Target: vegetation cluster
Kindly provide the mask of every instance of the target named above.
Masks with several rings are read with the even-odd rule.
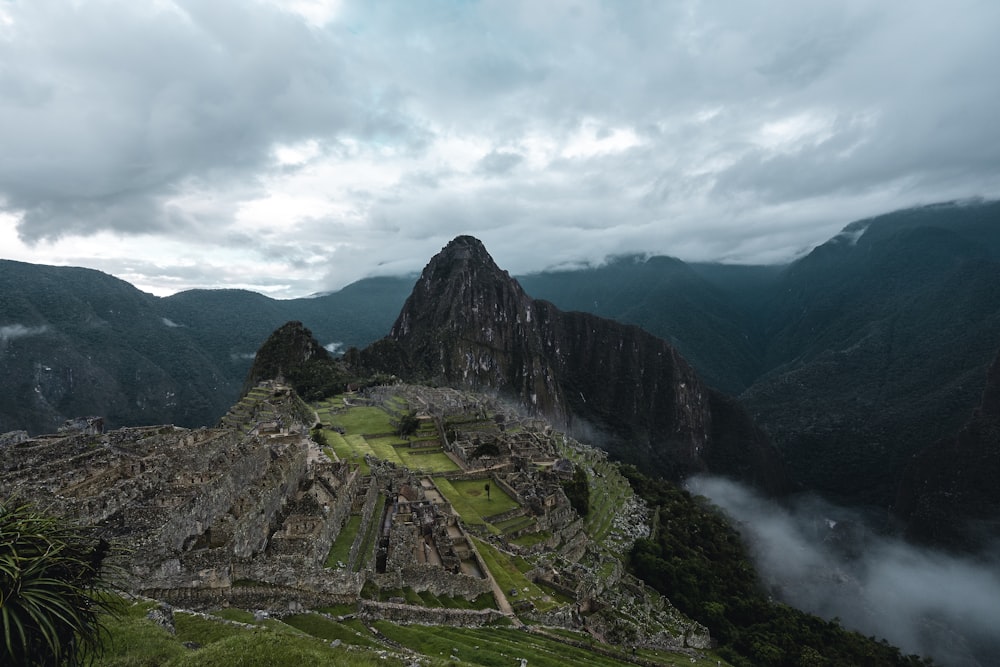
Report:
[[[654,532],[650,538],[637,540],[630,554],[630,565],[634,573],[671,600],[682,612],[707,626],[715,639],[720,642],[719,655],[738,667],[859,666],[882,667],[886,666],[915,667],[931,664],[918,656],[907,656],[886,642],[845,629],[837,620],[827,621],[769,599],[761,586],[740,535],[718,508],[670,482],[645,476],[629,465],[621,468],[635,489],[655,510]]]
[[[0,634],[0,665],[76,665],[83,651],[98,652],[103,638],[103,613],[109,610],[109,599],[100,594],[106,584],[102,568],[110,547],[108,543],[96,537],[92,529],[74,524],[62,518],[49,516],[28,505],[8,501],[0,504]]]

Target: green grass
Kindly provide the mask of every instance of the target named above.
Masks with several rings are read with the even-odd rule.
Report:
[[[358,646],[375,647],[379,646],[372,638],[370,634],[362,634],[344,624],[315,613],[308,613],[284,617],[283,622],[295,628],[312,636],[329,641],[340,639],[344,643]]]
[[[337,432],[329,429],[323,429],[323,433],[329,446],[333,449],[339,459],[359,464],[362,475],[370,474],[370,468],[364,460],[364,454],[370,452],[370,448],[365,444],[365,451],[359,451],[355,444],[347,440],[344,436]]]
[[[504,533],[509,534],[536,524],[535,518],[528,516],[518,516],[504,521],[496,522],[494,525]]]
[[[174,620],[177,636],[182,641],[196,642],[200,644],[206,644],[223,639],[242,632],[238,626],[222,623],[200,616],[184,613],[174,613]]]
[[[361,524],[362,518],[360,514],[351,514],[332,545],[324,566],[330,568],[336,568],[338,562],[348,564],[351,548],[356,538]]]
[[[363,474],[369,474],[370,470],[363,460],[367,454],[416,470],[432,474],[460,470],[459,466],[440,449],[436,427],[432,424],[422,424],[414,439],[429,444],[425,447],[410,448],[410,441],[394,435],[395,428],[390,414],[380,407],[362,406],[343,408],[337,398],[332,403],[330,399],[312,404],[323,424],[337,426],[344,430],[343,434],[328,428],[322,429],[328,444],[340,459],[361,464]],[[405,407],[406,403],[401,399],[392,399],[394,408]]]
[[[263,629],[248,631],[193,651],[172,662],[170,667],[301,667],[305,665],[344,665],[350,667],[373,667],[377,665],[399,665],[406,664],[397,659],[388,658],[383,661],[374,653],[358,654],[343,647],[331,648],[326,641],[305,635],[301,636],[278,633]]]
[[[544,542],[553,536],[549,531],[542,531],[535,533],[527,533],[509,541],[511,543],[523,547],[530,547],[543,542]]]
[[[487,524],[485,517],[502,513],[517,508],[519,505],[491,480],[461,480],[450,481],[441,477],[436,477],[433,481],[437,487],[466,523],[478,525]],[[488,499],[484,488],[486,483],[490,483],[491,491]]]
[[[330,648],[328,640],[306,635],[302,630],[278,621],[270,621],[265,626],[249,629],[222,621],[179,612],[173,614],[177,635],[172,635],[146,618],[146,613],[156,605],[152,602],[130,603],[122,599],[119,614],[103,618],[108,632],[101,655],[82,655],[85,665],[90,658],[95,667],[302,667],[308,665],[343,665],[347,667],[373,667],[377,665],[400,665],[407,664],[391,657],[383,659],[374,651],[349,651],[344,648]],[[370,647],[378,647],[369,634],[359,638],[357,628],[351,629],[344,627],[342,641],[363,646],[366,638]],[[227,616],[253,617],[247,611],[225,610]],[[184,642],[197,642],[202,648],[190,649],[184,646]]]
[[[398,446],[395,451],[405,466],[412,470],[421,470],[430,474],[436,474],[455,471],[461,468],[440,449],[428,451],[424,450],[412,450],[408,447]]]
[[[348,434],[356,434],[361,435],[370,434],[393,433],[395,429],[391,422],[391,418],[388,413],[379,407],[363,406],[349,408],[331,416],[331,422],[344,428]]]
[[[404,465],[403,461],[397,453],[396,449],[393,445],[401,441],[397,437],[390,436],[388,437],[365,437],[364,439],[367,445],[375,456],[381,459],[389,461],[400,465]]]
[[[450,481],[442,477],[438,477],[433,479],[434,484],[444,497],[451,504],[454,511],[458,513],[466,524],[475,525],[483,525],[485,522],[482,517],[474,508],[452,485]]]
[[[223,608],[212,611],[212,615],[225,619],[244,623],[251,624],[255,622],[255,616],[248,611],[236,608]]]
[[[471,601],[461,597],[437,596],[428,590],[413,594],[412,589],[406,589],[406,594],[409,602],[412,593],[417,599],[411,603],[427,607],[454,609],[471,609],[475,610],[496,609],[496,604],[492,593],[483,593]]]
[[[502,591],[508,596],[508,600],[512,605],[521,600],[529,600],[540,610],[546,610],[558,606],[559,602],[549,593],[528,579],[524,573],[531,568],[531,564],[519,557],[509,555],[498,550],[490,544],[476,538],[472,538],[479,553]],[[510,589],[516,589],[519,594],[515,597],[509,596]]]
[[[398,650],[388,651],[357,618],[340,622],[315,613],[298,614],[281,620],[271,619],[254,629],[180,612],[174,614],[177,635],[172,635],[145,617],[155,602],[130,603],[122,599],[120,614],[104,620],[109,632],[104,652],[92,662],[95,667],[302,667],[317,665],[341,665],[348,667],[398,666],[413,663],[412,656],[401,663]],[[532,667],[574,664],[584,667],[608,667],[627,664],[628,653],[620,652],[622,659],[600,655],[591,650],[569,646],[551,637],[502,627],[472,629],[437,626],[400,626],[379,620],[373,625],[386,637],[424,656],[422,664],[438,667],[453,664],[452,648],[461,663],[486,667],[510,667],[517,664],[517,658],[526,657]],[[659,666],[715,667],[716,657],[698,658],[693,662],[689,656],[661,651],[640,650],[639,656]],[[592,641],[586,634],[552,629],[546,633],[586,644]],[[249,612],[229,608],[220,612],[239,621],[251,616]],[[196,641],[202,648],[188,649],[182,643]],[[338,639],[346,646],[330,647],[330,642]],[[594,644],[607,651],[616,651],[614,646]],[[455,604],[479,604],[456,600]]]
[[[474,628],[398,626],[378,620],[374,625],[383,634],[390,639],[425,655],[459,664],[479,665],[485,667],[510,667],[518,664],[519,658],[527,658],[530,667],[561,667],[570,664],[586,667],[613,667],[630,664],[630,652],[606,645],[601,648],[616,653],[619,657],[604,656],[588,649],[571,646],[551,637],[507,628]],[[694,659],[684,654],[644,651],[642,658],[663,666],[715,667],[716,659]],[[586,643],[585,639],[574,639]]]
[[[103,647],[103,653],[94,663],[99,666],[144,667],[165,664],[172,659],[183,655],[187,651],[176,637],[146,618],[148,611],[156,606],[156,603],[143,601],[131,604],[122,599],[117,614],[104,616],[102,620],[108,632]]]
[[[367,454],[374,454],[363,435],[349,434],[344,436],[345,440],[352,449],[357,454],[362,458]]]
[[[334,616],[347,616],[356,613],[357,609],[356,604],[341,604],[332,606],[318,608],[317,611]]]

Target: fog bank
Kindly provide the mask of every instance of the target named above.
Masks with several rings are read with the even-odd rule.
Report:
[[[838,617],[844,626],[867,635],[885,639],[909,653],[925,654],[941,664],[965,667],[1000,664],[1000,557],[996,552],[975,558],[960,558],[873,534],[854,510],[834,506],[814,496],[801,497],[786,506],[761,498],[745,487],[724,479],[699,475],[686,483],[690,492],[708,497],[734,519],[749,545],[761,576],[774,598],[828,619]]]

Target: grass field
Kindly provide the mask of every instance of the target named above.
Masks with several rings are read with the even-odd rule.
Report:
[[[450,481],[441,477],[435,477],[434,483],[456,511],[462,516],[463,521],[469,524],[487,524],[485,517],[492,516],[517,508],[519,504],[492,481],[486,480],[461,480]],[[490,493],[488,498],[485,489],[486,483],[490,483]]]
[[[332,415],[330,420],[332,424],[344,428],[347,433],[360,435],[373,434],[393,433],[396,428],[392,425],[390,415],[380,408],[368,406],[357,406]]]
[[[433,451],[421,450],[413,450],[406,446],[400,446],[395,448],[397,454],[402,460],[404,465],[412,470],[419,470],[429,474],[437,474],[459,470],[459,466],[439,448]]]
[[[476,538],[472,538],[479,553],[502,591],[508,595],[508,601],[512,604],[525,599],[531,601],[537,609],[544,611],[558,606],[561,602],[528,579],[525,574],[532,566],[518,556],[511,556],[498,550],[488,543]],[[512,598],[509,594],[510,589],[517,589],[517,596]]]
[[[252,628],[209,617],[180,612],[174,612],[175,634],[171,634],[145,617],[156,603],[144,601],[133,603],[122,600],[119,614],[103,618],[108,631],[102,654],[81,656],[83,664],[91,663],[95,667],[221,667],[235,665],[246,667],[302,667],[306,665],[343,665],[347,667],[373,667],[377,665],[404,665],[408,663],[389,656],[382,657],[373,650],[351,652],[345,647],[332,648],[327,640],[276,620],[269,620]],[[243,623],[254,618],[248,611],[226,610],[223,615]],[[186,647],[185,642],[200,645],[196,650]]]

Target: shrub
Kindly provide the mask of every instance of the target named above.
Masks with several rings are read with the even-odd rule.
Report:
[[[99,653],[103,629],[98,615],[110,609],[109,598],[98,595],[106,584],[102,576],[102,564],[110,549],[108,543],[96,537],[92,529],[58,518],[45,515],[26,504],[0,503],[0,630],[4,639],[0,651],[0,663],[14,665],[76,665],[82,648],[91,654]]]

